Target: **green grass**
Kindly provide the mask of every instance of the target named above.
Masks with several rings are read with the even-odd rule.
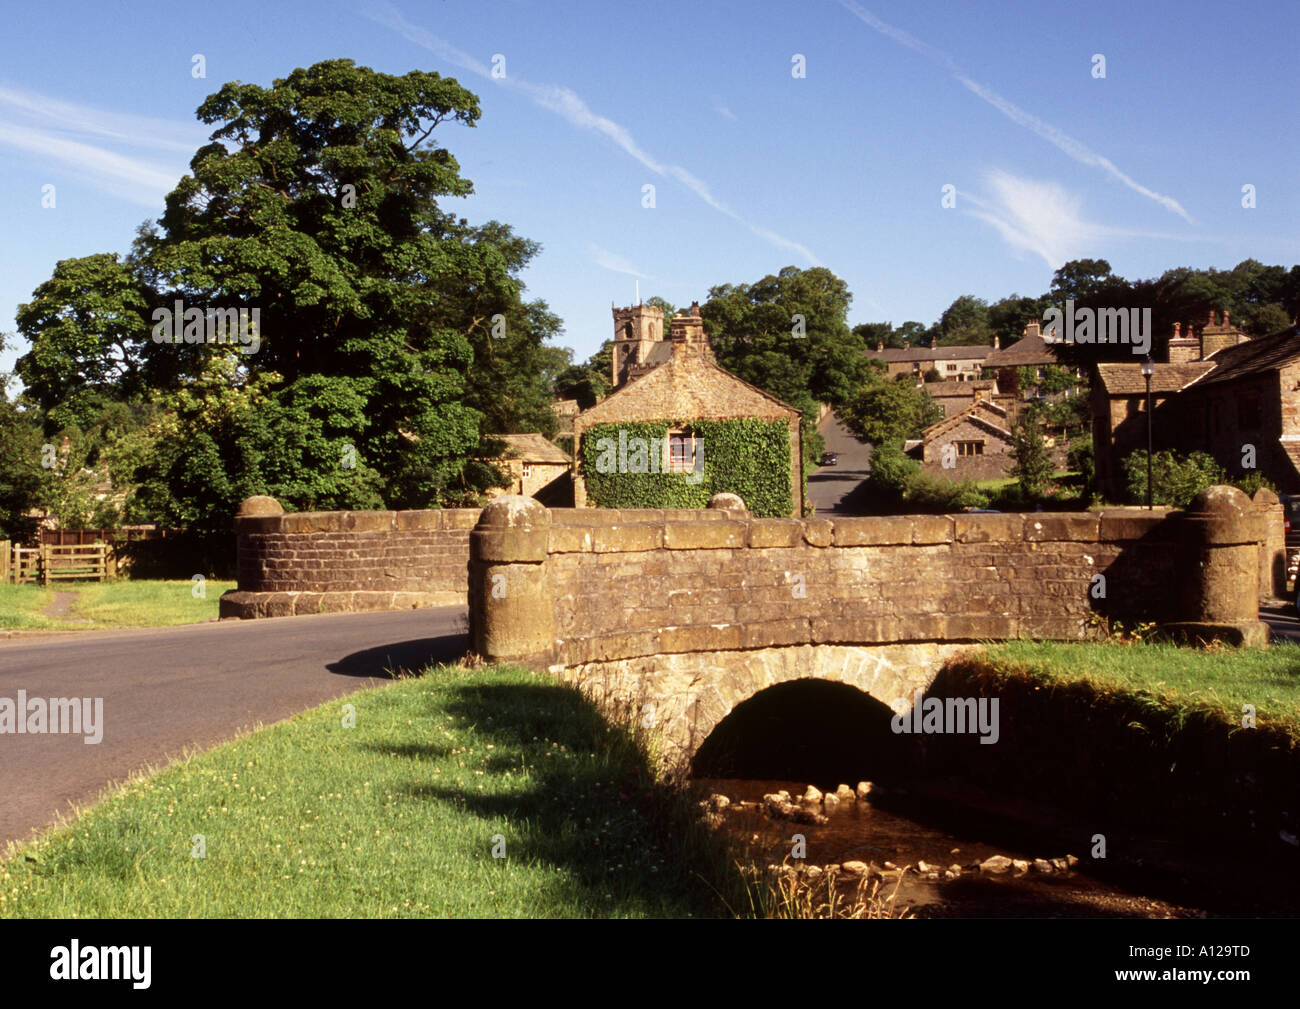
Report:
[[[107,582],[60,582],[50,586],[0,584],[0,629],[92,629],[164,626],[201,622],[217,617],[219,596],[236,585],[231,581],[208,580],[204,585],[204,598],[193,597],[194,583],[180,580],[123,580]],[[53,602],[57,592],[76,592],[79,597],[63,618],[46,617],[43,613]]]
[[[0,916],[113,917],[404,917],[408,916],[565,917],[704,916],[729,912],[714,887],[743,903],[727,854],[693,818],[686,796],[655,784],[644,749],[628,731],[610,725],[576,689],[519,669],[438,667],[424,676],[349,695],[135,782],[62,829],[15,853],[0,868]],[[342,726],[343,703],[355,704],[355,728]],[[195,835],[204,835],[206,858],[191,857]],[[504,840],[505,858],[492,857],[496,840]]]
[[[1262,649],[1224,649],[1202,650],[1161,643],[1130,644],[1014,641],[988,645],[983,658],[1002,667],[1026,667],[1045,677],[1060,682],[1084,679],[1099,687],[1148,696],[1176,710],[1209,709],[1235,724],[1241,721],[1243,704],[1253,705],[1260,725],[1272,725],[1300,738],[1300,645],[1285,643]]]
[[[979,481],[975,481],[975,486],[982,491],[996,491],[1008,488],[1018,483],[1018,478],[1011,476],[1010,477],[996,478]],[[1052,473],[1052,479],[1059,480],[1080,475],[1075,471],[1062,470]]]

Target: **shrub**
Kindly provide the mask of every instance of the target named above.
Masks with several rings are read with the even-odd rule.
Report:
[[[1235,481],[1234,485],[1251,497],[1260,489],[1267,488],[1276,492],[1277,488],[1259,471],[1255,471]]]
[[[1067,456],[1068,465],[1071,470],[1080,473],[1082,480],[1082,487],[1085,492],[1091,492],[1095,486],[1095,464],[1094,445],[1091,436],[1085,435],[1074,439],[1069,444]]]
[[[1029,409],[1022,414],[1013,427],[1011,442],[1016,461],[1011,474],[1017,478],[1020,487],[1026,496],[1038,495],[1044,490],[1054,471],[1054,466],[1042,432],[1041,424],[1036,411]]]
[[[867,482],[873,494],[893,501],[901,501],[905,492],[910,478],[920,472],[920,465],[904,453],[900,445],[893,443],[887,443],[873,449],[871,460],[871,467]]]
[[[1165,450],[1154,453],[1152,460],[1153,503],[1178,508],[1186,508],[1199,492],[1208,487],[1229,482],[1226,472],[1206,453],[1198,451],[1184,457],[1172,451]],[[1147,452],[1139,449],[1126,457],[1123,462],[1127,488],[1131,501],[1145,504],[1147,492]]]
[[[962,511],[971,508],[987,508],[989,503],[988,496],[979,490],[973,481],[954,481],[931,473],[915,472],[908,478],[903,498],[909,510],[942,513]]]

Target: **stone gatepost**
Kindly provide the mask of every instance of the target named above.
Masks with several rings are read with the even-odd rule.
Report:
[[[1261,601],[1286,598],[1287,562],[1285,540],[1284,513],[1279,497],[1269,488],[1259,488],[1252,499],[1262,527],[1263,540],[1261,544],[1259,558],[1259,593]]]
[[[488,661],[509,661],[535,668],[549,667],[555,654],[553,590],[547,560],[551,516],[548,509],[532,498],[508,494],[493,501],[483,511],[470,537],[469,584],[470,650]]]
[[[1253,647],[1266,646],[1269,637],[1268,626],[1259,620],[1260,552],[1264,538],[1263,522],[1252,500],[1236,487],[1217,485],[1200,492],[1179,521],[1182,533],[1175,548],[1185,552],[1181,569],[1186,572],[1181,593],[1183,620],[1161,628],[1176,638],[1194,643],[1216,640]],[[1170,586],[1171,591],[1178,592],[1179,586]]]

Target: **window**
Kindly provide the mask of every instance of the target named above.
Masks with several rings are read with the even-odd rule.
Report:
[[[984,440],[971,440],[969,441],[958,441],[954,442],[959,457],[980,456],[984,454]]]
[[[956,372],[958,369],[958,365],[954,363],[947,363],[946,366],[946,371],[951,372]]]
[[[526,480],[532,477],[532,464],[528,462],[524,462],[522,465],[522,477]]]
[[[694,432],[686,431],[669,432],[668,445],[669,457],[667,471],[679,473],[694,472],[696,467],[697,439]]]

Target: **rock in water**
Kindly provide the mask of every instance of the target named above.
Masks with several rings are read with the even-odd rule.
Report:
[[[993,874],[999,874],[1007,872],[1013,868],[1013,862],[1009,857],[1001,855],[995,855],[981,862],[979,867],[981,872]]]
[[[826,793],[823,798],[823,807],[826,813],[829,814],[836,812],[839,804],[839,798],[833,793]]]
[[[837,786],[835,794],[837,798],[842,802],[853,801],[855,797],[854,791],[846,784],[841,783]]]
[[[810,804],[820,804],[824,794],[814,786],[810,784],[801,797],[801,801]]]
[[[856,792],[857,798],[864,800],[869,796],[873,789],[873,783],[868,781],[861,781],[857,783]]]

